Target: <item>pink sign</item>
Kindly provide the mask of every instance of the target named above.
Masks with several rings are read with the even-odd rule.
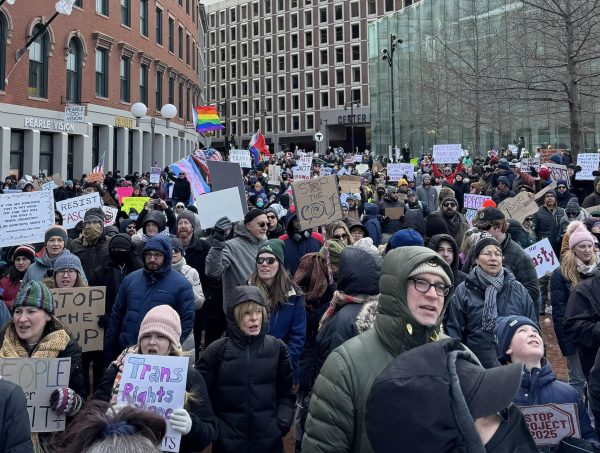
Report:
[[[131,187],[118,187],[116,188],[117,196],[119,204],[122,204],[122,198],[132,196],[134,189],[134,188],[130,186]]]

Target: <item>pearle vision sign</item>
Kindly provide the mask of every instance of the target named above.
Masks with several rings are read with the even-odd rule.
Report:
[[[74,123],[69,123],[59,120],[54,120],[45,118],[29,117],[25,117],[24,122],[24,126],[27,128],[36,129],[53,130],[63,132],[75,132],[75,127]]]

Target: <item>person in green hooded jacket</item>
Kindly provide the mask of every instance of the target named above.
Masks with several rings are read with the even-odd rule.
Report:
[[[344,343],[332,351],[325,362],[315,383],[309,409],[302,446],[303,453],[334,452],[338,453],[353,452],[368,453],[373,451],[367,436],[365,421],[365,405],[371,386],[377,377],[396,356],[413,348],[441,338],[441,322],[452,292],[453,274],[447,263],[434,251],[424,247],[410,246],[392,250],[384,258],[379,282],[380,294],[378,310],[373,327]]]

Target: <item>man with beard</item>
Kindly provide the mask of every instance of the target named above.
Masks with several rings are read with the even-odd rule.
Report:
[[[441,210],[433,213],[427,216],[425,230],[426,228],[426,236],[431,237],[439,232],[434,230],[434,225],[439,224],[441,219],[446,224],[449,233],[456,241],[459,248],[461,249],[465,234],[469,227],[467,222],[463,215],[458,212],[458,202],[453,195],[448,195],[442,199],[441,206]]]
[[[422,204],[424,208],[424,212],[428,214],[437,211],[438,207],[437,202],[437,191],[431,184],[431,176],[428,174],[424,174],[422,178],[422,185],[417,188],[416,191],[417,200]]]

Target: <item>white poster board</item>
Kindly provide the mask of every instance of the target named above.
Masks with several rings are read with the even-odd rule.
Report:
[[[564,165],[555,164],[551,163],[546,163],[547,168],[550,170],[552,179],[553,181],[557,181],[562,179],[567,181],[567,187],[570,188],[570,180],[568,176],[567,167]]]
[[[471,209],[466,209],[465,214],[465,218],[467,221],[470,227],[474,226],[473,225],[473,222],[476,216],[477,212],[477,210]]]
[[[354,157],[354,162],[357,163],[361,163],[362,161],[363,155],[361,154],[355,154]]]
[[[471,194],[464,194],[464,208],[476,211],[480,209],[484,201],[492,198],[489,196],[477,195]]]
[[[301,180],[310,179],[311,175],[312,160],[312,156],[301,156],[297,162],[297,167],[294,167],[293,174],[294,180]]]
[[[390,181],[399,181],[405,174],[409,180],[414,180],[414,166],[409,163],[388,163],[386,168],[388,177]]]
[[[357,172],[361,175],[365,173],[369,170],[369,168],[368,164],[357,164],[355,168],[356,168]]]
[[[0,247],[31,243],[44,242],[45,231],[54,224],[54,199],[52,190],[44,190],[40,191],[12,193],[0,195]]]
[[[70,374],[71,357],[50,359],[40,358],[0,358],[0,375],[6,380],[17,384],[24,392],[27,402],[27,409],[31,425],[31,432],[46,432],[61,431],[65,429],[66,418],[65,414],[61,415],[50,409],[50,396],[55,389],[62,387],[68,387]]]
[[[189,357],[129,354],[124,357],[124,366],[117,398],[117,404],[125,403],[163,416],[167,425],[167,430],[160,447],[162,451],[178,452],[181,440],[181,434],[171,428],[168,420],[173,411],[184,407],[184,403]]]
[[[51,180],[41,185],[42,190],[53,190],[58,187],[55,181],[53,180]]]
[[[513,144],[509,144],[507,148],[514,154],[516,155],[518,151],[518,147]]]
[[[268,184],[273,185],[279,185],[282,180],[281,175],[281,166],[275,165],[269,165],[268,170],[268,175],[269,177]]]
[[[241,200],[239,195],[239,191],[237,187],[233,187],[227,189],[206,193],[197,197],[194,203],[198,210],[198,215],[200,219],[200,223],[203,229],[214,227],[215,223],[222,217],[227,216],[232,222],[241,221],[244,217],[244,212],[241,205]]]
[[[89,209],[97,207],[101,209],[102,205],[100,195],[96,192],[94,192],[89,194],[56,202],[56,209],[63,215],[63,226],[67,229],[74,228],[77,223],[84,220],[85,212]]]
[[[438,164],[445,163],[458,163],[462,155],[462,144],[444,144],[442,145],[433,145],[433,155],[434,163]]]
[[[241,168],[252,168],[252,159],[249,150],[233,149],[229,151],[229,161],[239,163]]]
[[[533,439],[538,446],[547,446],[559,444],[561,440],[566,437],[581,438],[577,407],[575,403],[564,403],[562,404],[551,404],[527,406],[519,406]]]
[[[160,182],[161,168],[159,167],[151,167],[150,171],[149,182],[151,184],[159,184]]]
[[[594,180],[595,176],[591,172],[599,170],[600,160],[600,154],[596,153],[580,153],[577,157],[577,165],[581,167],[582,171],[576,173],[575,180]]]
[[[333,168],[324,166],[321,166],[319,171],[319,175],[322,176],[328,176],[332,175],[333,171]]]
[[[103,210],[105,215],[104,226],[110,226],[114,224],[116,220],[116,217],[119,211],[119,209],[114,207],[104,205],[103,204],[102,209]]]
[[[560,266],[559,261],[548,239],[546,238],[525,249],[526,254],[530,257],[534,266],[535,267],[538,279],[549,273],[550,273]]]
[[[530,173],[530,167],[534,167],[535,171],[539,171],[540,167],[540,159],[538,158],[521,158],[521,172]]]

